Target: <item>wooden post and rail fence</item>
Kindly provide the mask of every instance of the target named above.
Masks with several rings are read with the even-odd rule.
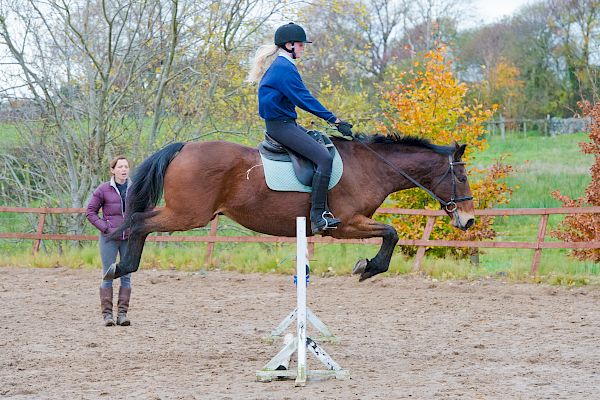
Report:
[[[427,247],[496,248],[533,249],[534,253],[531,268],[531,275],[537,275],[542,249],[591,249],[600,248],[600,241],[572,242],[545,242],[548,220],[550,215],[600,214],[600,207],[567,208],[498,209],[475,210],[474,215],[479,216],[540,216],[536,241],[530,242],[504,241],[472,241],[450,240],[431,240],[430,236],[437,218],[446,216],[445,212],[437,210],[388,208],[381,208],[377,210],[377,214],[418,215],[427,217],[426,225],[421,239],[400,240],[397,245],[404,246],[414,246],[418,248],[414,263],[414,271],[419,269]],[[99,235],[84,235],[44,233],[45,218],[49,214],[85,213],[85,208],[36,208],[0,207],[0,213],[29,213],[38,214],[37,231],[33,233],[0,232],[0,239],[26,239],[33,240],[32,253],[38,252],[42,240],[96,241]],[[295,237],[260,236],[218,236],[218,216],[211,222],[209,235],[205,236],[161,236],[151,235],[146,240],[150,242],[200,242],[207,243],[206,264],[211,264],[215,243],[227,242],[244,243],[295,243]],[[313,253],[315,244],[330,244],[334,243],[351,244],[381,244],[381,239],[377,238],[367,239],[336,239],[329,237],[308,237],[309,253]]]

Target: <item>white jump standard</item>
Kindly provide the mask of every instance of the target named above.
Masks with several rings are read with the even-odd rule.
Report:
[[[339,379],[347,379],[349,375],[348,371],[341,368],[314,340],[307,336],[307,319],[326,338],[334,338],[329,329],[306,306],[306,290],[307,284],[306,273],[308,265],[308,253],[306,233],[306,217],[297,217],[296,221],[297,229],[296,273],[297,279],[297,308],[284,319],[271,333],[271,337],[280,336],[283,332],[292,322],[295,317],[297,321],[297,334],[293,339],[287,342],[277,355],[268,362],[262,370],[257,371],[257,379],[264,382],[268,382],[278,378],[295,378],[295,386],[305,386],[308,377],[333,377]],[[306,354],[307,347],[325,366],[327,370],[309,370],[307,366]],[[298,352],[297,369],[289,369],[281,370],[282,366],[286,369],[293,352]]]

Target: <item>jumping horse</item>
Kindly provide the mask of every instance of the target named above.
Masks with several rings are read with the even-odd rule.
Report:
[[[118,238],[125,229],[129,231],[128,252],[124,259],[112,265],[104,279],[117,278],[138,269],[146,237],[152,232],[182,231],[205,226],[220,213],[254,231],[275,236],[295,236],[295,217],[310,215],[310,193],[272,191],[267,187],[258,149],[223,141],[171,143],[139,164],[128,193],[125,222],[111,237]],[[332,138],[345,166],[341,181],[329,192],[328,201],[331,210],[342,222],[337,229],[324,231],[323,235],[341,239],[383,237],[382,245],[374,258],[358,260],[352,272],[359,274],[361,281],[387,270],[399,235],[393,227],[370,219],[388,195],[394,192],[419,186],[437,200],[452,219],[452,225],[462,230],[468,229],[474,222],[472,197],[462,156],[467,145],[439,146],[420,138],[376,135],[360,135],[352,140]],[[165,207],[154,209],[164,191]]]

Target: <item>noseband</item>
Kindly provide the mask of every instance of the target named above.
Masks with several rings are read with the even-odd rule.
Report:
[[[457,207],[457,203],[472,200],[473,196],[456,197],[456,177],[454,167],[458,165],[465,165],[465,162],[452,160],[452,156],[449,155],[448,158],[449,164],[448,168],[444,174],[432,188],[433,191],[446,177],[450,173],[451,177],[452,187],[452,192],[451,197],[449,202],[445,202],[434,195],[435,197],[441,204],[447,212],[452,213],[456,211]]]
[[[435,200],[439,202],[446,212],[454,214],[456,217],[457,211],[457,203],[472,200],[473,196],[456,197],[456,177],[454,167],[457,165],[464,165],[465,163],[461,161],[454,161],[451,155],[448,155],[449,166],[444,174],[433,187],[432,189],[428,189],[402,170],[398,168],[365,144],[357,140],[357,142],[361,144],[389,166],[396,172],[424,191]],[[444,179],[449,174],[451,175],[452,183],[452,192],[450,200],[446,202],[432,192]]]

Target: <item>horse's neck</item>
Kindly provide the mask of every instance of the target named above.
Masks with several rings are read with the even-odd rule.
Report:
[[[416,187],[416,185],[404,177],[399,171],[403,172],[425,187],[430,187],[436,169],[440,168],[441,155],[429,150],[417,149],[413,151],[409,149],[393,152],[389,150],[378,152],[382,157],[394,165],[394,169],[381,159],[378,164],[385,183],[386,190],[389,194],[398,191]]]

